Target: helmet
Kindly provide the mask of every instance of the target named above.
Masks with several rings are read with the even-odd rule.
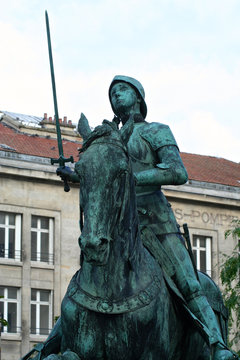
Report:
[[[139,95],[141,99],[140,108],[141,113],[144,119],[145,117],[146,119],[147,111],[147,107],[144,99],[145,97],[145,93],[143,88],[140,82],[137,80],[131,77],[120,75],[116,75],[113,79],[110,85],[109,90],[109,97],[112,108],[114,113],[115,113],[115,111],[111,101],[111,90],[114,84],[118,82],[125,82],[127,83],[134,88]]]

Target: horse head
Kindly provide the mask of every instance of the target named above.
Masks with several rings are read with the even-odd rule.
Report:
[[[84,255],[84,260],[94,265],[106,265],[108,261],[109,255],[113,242],[118,238],[124,239],[123,233],[129,232],[130,225],[136,215],[136,206],[133,210],[133,202],[130,195],[130,188],[134,186],[134,181],[131,169],[131,164],[127,152],[126,144],[131,134],[133,126],[133,121],[131,118],[129,122],[123,129],[118,130],[116,124],[106,120],[92,132],[87,135],[84,142],[80,158],[75,167],[77,173],[80,179],[80,205],[84,215],[84,223],[81,235],[79,239],[79,244]],[[118,251],[124,252],[123,248],[118,247]]]

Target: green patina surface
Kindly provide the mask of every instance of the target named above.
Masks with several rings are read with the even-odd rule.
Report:
[[[211,359],[208,344],[214,349],[214,360],[234,358],[232,353],[225,349],[226,319],[222,311],[223,306],[213,306],[221,301],[221,297],[210,279],[201,280],[201,286],[197,278],[190,258],[169,203],[160,189],[165,184],[178,185],[187,182],[187,174],[180,157],[178,147],[169,127],[163,124],[146,122],[147,109],[143,87],[137,80],[124,76],[116,76],[110,86],[109,93],[111,105],[115,115],[113,122],[105,121],[92,132],[84,115],[80,118],[79,129],[84,138],[83,152],[75,166],[75,173],[66,167],[59,168],[57,173],[66,181],[80,182],[80,207],[84,217],[84,223],[79,241],[83,256],[81,269],[76,273],[70,283],[62,304],[61,316],[41,351],[35,359],[121,360],[194,359],[203,360]],[[201,288],[210,290],[211,298],[209,300],[215,311],[215,314]],[[216,313],[219,318],[222,330],[216,319]],[[122,127],[118,130],[120,122]]]

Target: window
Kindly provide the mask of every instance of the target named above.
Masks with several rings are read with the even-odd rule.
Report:
[[[32,216],[31,223],[31,260],[35,261],[44,262],[50,264],[54,264],[53,249],[53,219],[45,217]]]
[[[18,215],[10,213],[0,212],[0,258],[7,258],[16,260],[21,261],[21,215]]]
[[[4,332],[13,333],[17,333],[21,331],[20,306],[20,289],[13,287],[0,287],[0,317],[8,321],[8,325],[3,327],[2,330]]]
[[[51,291],[47,290],[40,290],[32,289],[31,292],[31,334],[43,335],[47,335],[49,334],[52,327],[52,309],[51,305],[52,301],[51,300],[52,296]]]
[[[198,270],[202,271],[206,273],[210,276],[211,276],[211,240],[213,240],[209,237],[196,235],[193,235],[193,244],[192,248],[195,261]]]

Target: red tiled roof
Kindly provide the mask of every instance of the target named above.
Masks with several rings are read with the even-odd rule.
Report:
[[[24,154],[49,158],[59,158],[57,140],[55,139],[50,139],[38,136],[33,136],[25,134],[20,133],[0,123],[0,150],[9,151]],[[78,148],[81,147],[81,143],[73,142],[67,140],[63,140],[63,144],[64,156],[68,157],[73,154],[75,162],[78,160]],[[6,145],[11,148],[7,148],[3,145]]]
[[[185,153],[181,153],[181,157],[188,172],[189,180],[191,180],[221,184],[231,186],[240,187],[240,164],[221,158]],[[33,136],[20,133],[0,123],[0,150],[10,151],[18,153],[49,158],[59,158],[58,151],[57,140],[53,139],[50,139],[38,136]],[[63,140],[64,157],[68,157],[73,154],[75,162],[78,160],[78,148],[82,146],[79,143],[66,140]]]
[[[186,168],[189,176],[189,180],[193,180],[205,182],[215,183],[232,186],[240,187],[240,163],[236,163],[225,159],[216,157],[199,155],[187,153],[181,153],[181,157]]]

